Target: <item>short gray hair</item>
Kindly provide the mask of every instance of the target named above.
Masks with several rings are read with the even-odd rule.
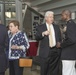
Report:
[[[45,13],[45,17],[49,16],[49,14],[55,15],[54,14],[54,12],[52,11],[48,11]]]

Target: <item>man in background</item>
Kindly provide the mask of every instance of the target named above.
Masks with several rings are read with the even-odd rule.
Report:
[[[4,75],[7,68],[8,63],[7,62],[7,58],[5,52],[5,50],[8,50],[5,48],[8,48],[8,41],[9,43],[8,38],[8,34],[7,29],[5,25],[0,24],[0,75]]]
[[[0,19],[0,24],[2,24],[2,21]]]
[[[71,11],[69,10],[63,10],[62,13],[62,20],[65,20],[66,22],[66,27],[65,38],[61,44],[60,45],[62,49],[61,57],[62,61],[62,75],[76,75],[75,62],[76,64],[76,26],[75,22],[71,19]]]

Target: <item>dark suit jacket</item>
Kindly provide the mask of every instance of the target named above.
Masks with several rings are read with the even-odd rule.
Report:
[[[49,43],[49,36],[44,36],[43,38],[42,33],[43,32],[47,30],[46,24],[41,24],[43,25],[39,25],[37,28],[36,38],[39,42],[40,41],[39,55],[40,57],[44,57],[44,58],[48,57],[49,51],[50,50]],[[55,30],[55,34],[56,42],[60,42],[61,40],[61,35],[59,27],[57,25],[53,24],[54,30]]]
[[[66,60],[76,60],[76,25],[74,21],[73,20],[69,20],[66,25],[67,25],[67,28],[65,34],[65,39],[64,39],[62,44],[61,42],[62,51],[61,55],[61,59]]]
[[[7,61],[5,51],[8,46],[8,35],[6,27],[4,25],[0,24],[0,73],[5,71],[7,67]]]

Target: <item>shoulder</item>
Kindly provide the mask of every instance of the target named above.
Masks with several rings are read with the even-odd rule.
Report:
[[[76,24],[72,19],[67,22],[69,24]]]
[[[35,28],[40,28],[40,29],[44,27],[45,26],[46,26],[45,22],[44,24],[39,25]]]
[[[26,35],[26,33],[22,31],[19,31],[18,35],[22,36]]]
[[[53,26],[57,28],[59,28],[59,25],[58,25],[54,23]]]
[[[1,29],[2,28],[6,28],[6,26],[2,24],[0,24]]]
[[[4,31],[7,32],[8,31],[5,25],[1,24],[0,25],[0,31]]]
[[[76,24],[73,20],[69,20],[67,23],[68,28],[69,27],[73,27],[74,28],[75,27],[76,29]]]
[[[18,31],[18,35],[20,35],[24,34],[24,32],[20,30]]]

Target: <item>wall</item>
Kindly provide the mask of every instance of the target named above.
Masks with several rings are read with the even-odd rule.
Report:
[[[28,9],[27,9],[23,23],[23,30],[28,34],[29,31],[32,31],[32,20],[31,11]]]

